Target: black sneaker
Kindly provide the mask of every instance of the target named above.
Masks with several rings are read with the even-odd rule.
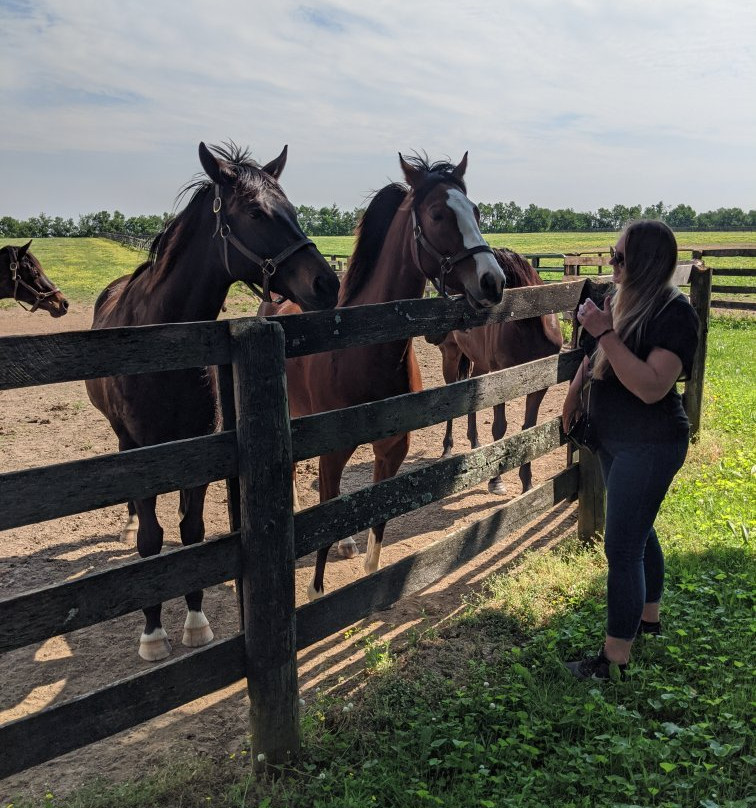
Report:
[[[611,662],[607,659],[602,650],[597,656],[581,660],[565,663],[568,670],[577,678],[582,680],[593,679],[611,681],[624,681],[626,677],[627,664],[620,664]]]
[[[660,636],[662,632],[661,622],[649,622],[642,619],[636,633],[636,638],[646,635]]]

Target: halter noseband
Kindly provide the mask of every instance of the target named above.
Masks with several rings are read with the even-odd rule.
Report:
[[[56,287],[49,291],[44,292],[25,282],[19,272],[21,263],[18,258],[17,248],[10,247],[10,256],[11,258],[9,266],[11,275],[11,279],[14,285],[13,294],[13,298],[24,310],[34,313],[39,307],[42,302],[59,293],[61,291]],[[31,308],[27,308],[24,302],[18,296],[19,286],[25,289],[36,299]]]
[[[232,280],[240,280],[233,277],[230,268],[228,258],[228,246],[229,242],[244,256],[261,269],[263,277],[263,287],[261,291],[255,282],[247,282],[264,302],[280,303],[284,300],[283,296],[273,301],[270,294],[270,279],[276,272],[280,264],[301,249],[314,244],[309,238],[305,237],[294,242],[273,258],[262,258],[247,248],[231,231],[221,212],[222,206],[222,200],[220,194],[220,187],[216,182],[213,206],[213,212],[216,217],[216,228],[214,236],[220,234],[223,245],[223,258],[225,268]]]

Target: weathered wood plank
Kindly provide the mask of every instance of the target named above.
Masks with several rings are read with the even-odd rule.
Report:
[[[254,767],[262,772],[269,765],[285,764],[297,756],[300,748],[298,693],[295,640],[294,537],[292,502],[292,449],[285,372],[284,337],[281,326],[264,320],[231,323],[234,383],[239,462],[242,578],[247,684],[250,701],[250,724]]]
[[[416,509],[532,460],[561,445],[565,440],[560,431],[560,417],[470,452],[434,462],[422,468],[404,473],[353,493],[341,496],[294,514],[295,542],[297,558],[368,527]]]
[[[715,300],[710,301],[710,308],[736,310],[741,310],[756,311],[756,302],[731,300]]]
[[[0,390],[117,375],[124,375],[223,364],[230,361],[228,333],[228,320],[118,328],[28,336],[11,336],[0,339]]]
[[[0,653],[43,641],[51,637],[99,623],[193,591],[225,582],[236,577],[241,569],[240,537],[235,533],[194,545],[169,551],[157,556],[125,562],[109,569],[0,600]]]
[[[751,277],[756,277],[756,268],[713,268],[712,272],[714,276]]]
[[[294,419],[292,423],[292,439],[296,461],[417,429],[486,408],[571,379],[579,366],[585,353],[581,350],[575,350],[485,375],[417,393],[411,393],[379,401]]]
[[[46,709],[32,716],[20,719],[0,727],[0,779],[139,724],[189,702],[237,682],[245,676],[243,635],[237,635],[229,639],[216,642],[181,658],[155,665],[147,671],[136,674],[107,687]]]
[[[162,444],[71,462],[0,474],[0,530],[34,523],[166,492],[192,487],[233,475],[237,469],[236,436],[233,431]]]
[[[463,299],[448,301],[438,297],[416,300],[409,300],[301,314],[294,316],[275,316],[266,319],[280,323],[286,335],[286,356],[291,357],[360,345],[405,339],[430,333],[439,333],[509,320],[514,320],[571,310],[576,307],[584,281],[577,280],[556,284],[506,290],[501,304],[493,308],[474,311]]]
[[[752,295],[756,294],[756,287],[748,286],[722,285],[712,285],[711,292],[714,293],[733,294],[737,295],[741,294],[746,295]]]
[[[578,497],[578,536],[584,543],[589,544],[596,542],[603,536],[605,529],[605,488],[599,458],[588,450],[580,448],[578,468],[579,474]]]
[[[564,258],[564,267],[585,266],[610,266],[610,255],[608,254],[604,256],[574,255],[566,255]]]
[[[691,248],[693,252],[697,252],[703,257],[752,257],[756,256],[756,246],[752,244],[748,245],[725,247],[727,246],[717,247],[713,247]]]
[[[303,606],[297,610],[297,649],[301,650],[377,610],[387,607],[400,598],[421,590],[469,561],[480,553],[509,536],[558,503],[569,498],[577,491],[578,466],[573,466],[502,507],[490,516],[451,534],[423,549],[367,577],[346,586],[319,600]]]

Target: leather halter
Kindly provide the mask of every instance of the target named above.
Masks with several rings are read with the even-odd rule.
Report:
[[[216,229],[213,237],[220,234],[222,241],[223,260],[225,268],[232,280],[241,280],[232,276],[228,259],[228,246],[229,242],[244,256],[261,269],[263,277],[263,286],[261,291],[255,282],[244,281],[266,302],[282,303],[285,298],[281,297],[273,302],[270,293],[270,279],[275,273],[280,265],[292,255],[301,249],[314,244],[309,238],[305,237],[294,242],[273,258],[263,258],[246,247],[231,231],[221,212],[222,208],[222,201],[220,193],[220,186],[216,182],[213,206],[213,212],[216,217]]]
[[[454,255],[443,255],[426,239],[417,220],[416,209],[413,204],[412,211],[412,221],[413,231],[416,247],[416,263],[421,272],[428,278],[441,296],[447,299],[452,299],[446,291],[446,277],[451,271],[455,265],[468,258],[479,253],[487,252],[493,254],[493,249],[486,243],[462,250]],[[420,259],[420,252],[422,248],[439,263],[439,269],[438,278],[425,272]]]
[[[39,307],[42,302],[55,295],[61,292],[56,286],[51,291],[44,292],[31,285],[24,281],[19,272],[21,264],[18,259],[18,253],[16,247],[9,247],[11,260],[9,266],[11,274],[11,279],[14,285],[13,294],[13,299],[25,310],[34,313]],[[25,289],[36,299],[31,308],[27,308],[24,302],[18,296],[19,286]]]

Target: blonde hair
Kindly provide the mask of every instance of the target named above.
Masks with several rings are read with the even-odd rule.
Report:
[[[677,244],[673,233],[667,225],[658,220],[642,220],[631,223],[625,228],[624,267],[623,281],[619,286],[611,301],[613,329],[624,344],[632,350],[639,345],[648,322],[665,308],[680,292],[670,282],[677,263]],[[610,363],[599,343],[592,356],[593,378],[604,379],[613,373]]]

